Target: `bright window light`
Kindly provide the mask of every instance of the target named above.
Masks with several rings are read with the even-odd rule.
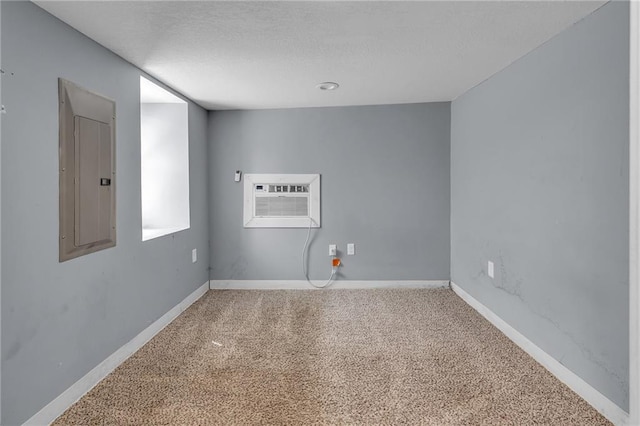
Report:
[[[188,107],[186,102],[150,81],[141,76],[140,81],[141,141],[141,193],[142,215],[142,241],[148,240],[190,228],[189,177]]]

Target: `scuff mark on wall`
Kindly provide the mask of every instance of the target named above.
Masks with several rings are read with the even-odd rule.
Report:
[[[500,273],[498,277],[494,280],[492,282],[495,287],[513,296],[515,296],[519,299],[524,302],[522,294],[522,289],[523,279],[519,277],[513,279],[510,272],[508,272],[504,258],[504,256],[501,251],[498,257],[499,261],[499,269]]]
[[[230,272],[229,275],[231,279],[236,279],[240,277],[244,276],[245,272],[246,272],[248,263],[246,258],[244,256],[240,256],[234,260],[229,268]]]

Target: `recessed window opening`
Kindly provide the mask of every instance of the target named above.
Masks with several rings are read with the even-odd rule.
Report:
[[[142,241],[148,240],[190,228],[189,177],[188,110],[188,103],[141,76],[140,81],[141,141],[141,179]]]

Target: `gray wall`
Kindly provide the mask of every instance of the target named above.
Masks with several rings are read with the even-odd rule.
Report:
[[[212,279],[304,279],[300,258],[308,229],[244,229],[242,220],[243,184],[232,181],[236,168],[246,173],[321,173],[321,229],[312,231],[315,237],[310,248],[309,270],[312,279],[327,279],[330,274],[329,244],[334,242],[345,255],[347,242],[356,242],[356,256],[343,256],[344,263],[338,279],[347,280],[392,280],[396,279],[449,280],[449,155],[450,103],[247,111],[209,112],[210,228]]]
[[[628,38],[628,4],[613,1],[453,102],[451,140],[451,279],[540,347],[621,407],[628,408]],[[494,281],[487,276],[487,260],[495,261],[496,273]]]
[[[2,2],[2,68],[8,72],[2,78],[2,100],[8,111],[2,118],[2,413],[2,424],[16,424],[26,420],[108,356],[161,316],[208,279],[206,143],[206,111],[193,104],[189,105],[190,151],[191,229],[174,235],[141,243],[139,103],[139,70],[28,2]],[[116,164],[117,170],[117,247],[62,263],[58,263],[58,126],[57,80],[60,76],[115,100],[117,104]],[[200,261],[192,265],[190,253],[192,248],[198,248]]]

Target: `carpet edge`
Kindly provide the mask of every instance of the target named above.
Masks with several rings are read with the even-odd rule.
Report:
[[[212,290],[230,289],[237,290],[320,290],[323,288],[315,288],[310,285],[304,280],[210,280],[209,285]],[[445,288],[449,287],[450,280],[341,280],[333,282],[330,286],[323,289],[329,290],[332,289],[370,289],[393,288]],[[325,284],[318,280],[317,284]]]

